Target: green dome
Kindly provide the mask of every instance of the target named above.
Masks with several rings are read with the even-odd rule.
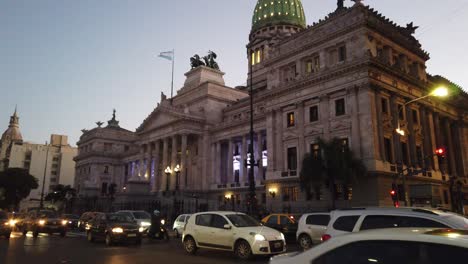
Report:
[[[253,17],[252,22],[252,32],[264,27],[278,25],[290,25],[297,26],[302,28],[306,28],[306,21],[304,12],[302,4],[300,0],[258,0],[257,4],[255,8]]]

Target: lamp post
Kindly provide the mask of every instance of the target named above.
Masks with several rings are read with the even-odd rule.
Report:
[[[397,128],[394,130],[397,134],[397,142],[401,147],[401,136],[405,136],[405,131],[401,129],[400,119],[401,111],[408,105],[417,101],[430,97],[446,97],[449,93],[447,88],[442,86],[437,88],[430,93],[426,95],[409,101],[405,103],[405,104],[398,108],[397,121]],[[404,202],[405,206],[408,206],[409,203],[406,182],[406,175],[402,169],[402,163],[401,156],[403,151],[400,146],[399,148],[397,165],[401,167],[397,169],[399,174],[401,174],[403,186]]]
[[[172,172],[171,168],[170,167],[169,165],[165,170],[164,173],[165,171],[166,177],[166,191],[169,191],[170,181],[170,176]]]
[[[180,166],[178,163],[174,169],[175,174],[176,172],[176,191],[179,191],[180,181]]]
[[[49,150],[49,146],[46,140],[46,144],[45,144],[47,149],[46,152],[45,166],[44,169],[42,185],[41,195],[40,202],[40,209],[43,209],[44,207],[44,198],[45,182],[47,169],[48,161]]]

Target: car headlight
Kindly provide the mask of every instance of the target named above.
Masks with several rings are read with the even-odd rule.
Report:
[[[70,224],[72,224],[72,221],[67,222]]]
[[[285,237],[283,233],[280,233],[281,239],[284,240],[285,240]]]
[[[161,221],[162,226],[163,225],[165,225],[165,220],[163,218]]]
[[[255,240],[258,241],[265,241],[266,239],[263,235],[259,234],[256,234],[255,236]]]
[[[140,226],[145,227],[147,227],[151,225],[151,223],[149,222],[141,222]]]
[[[90,230],[91,228],[89,224],[86,224],[85,226],[85,230]]]
[[[3,224],[7,226],[11,224],[9,222],[5,222],[5,223]]]
[[[115,228],[113,228],[112,231],[114,233],[123,233],[123,229],[119,227]]]
[[[17,222],[16,220],[11,220],[7,223],[11,226],[15,226]]]
[[[38,221],[39,225],[45,225],[46,221],[44,220],[40,220]]]
[[[62,226],[63,224],[65,227],[65,224],[66,226],[68,221],[66,220],[62,220],[61,224],[62,222]]]
[[[137,230],[141,233],[144,232],[144,228],[142,227],[141,227]]]

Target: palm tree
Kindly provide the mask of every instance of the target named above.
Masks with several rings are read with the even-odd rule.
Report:
[[[310,197],[313,189],[322,186],[323,183],[328,183],[332,199],[331,200],[332,204],[331,209],[335,209],[336,192],[335,185],[337,181],[347,186],[355,181],[359,177],[365,176],[367,173],[366,167],[361,160],[356,158],[353,153],[345,143],[344,145],[342,140],[335,138],[327,142],[319,138],[318,137],[317,143],[319,147],[319,151],[312,153],[307,153],[302,162],[302,166],[300,174],[301,188]]]

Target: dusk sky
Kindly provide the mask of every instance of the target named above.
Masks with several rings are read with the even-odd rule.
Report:
[[[248,41],[252,14],[256,0],[38,0],[0,0],[0,135],[7,128],[9,119],[17,103],[20,117],[20,126],[24,139],[29,142],[44,143],[52,133],[69,135],[71,144],[75,146],[82,130],[94,128],[96,121],[108,121],[111,117],[113,108],[117,108],[117,118],[123,128],[135,130],[159,102],[161,92],[170,95],[171,68],[169,61],[156,57],[160,52],[176,49],[175,90],[182,86],[185,78],[184,73],[190,69],[189,58],[196,53],[204,56],[209,49],[218,53],[218,62],[230,87],[246,83],[247,63],[245,46]],[[419,26],[416,36],[432,57],[427,66],[429,73],[442,75],[468,90],[468,76],[466,70],[468,39],[468,0],[373,0],[368,0],[363,3],[372,6],[401,26],[412,21]],[[309,25],[336,9],[336,0],[302,0]],[[347,7],[354,3],[346,1]]]

